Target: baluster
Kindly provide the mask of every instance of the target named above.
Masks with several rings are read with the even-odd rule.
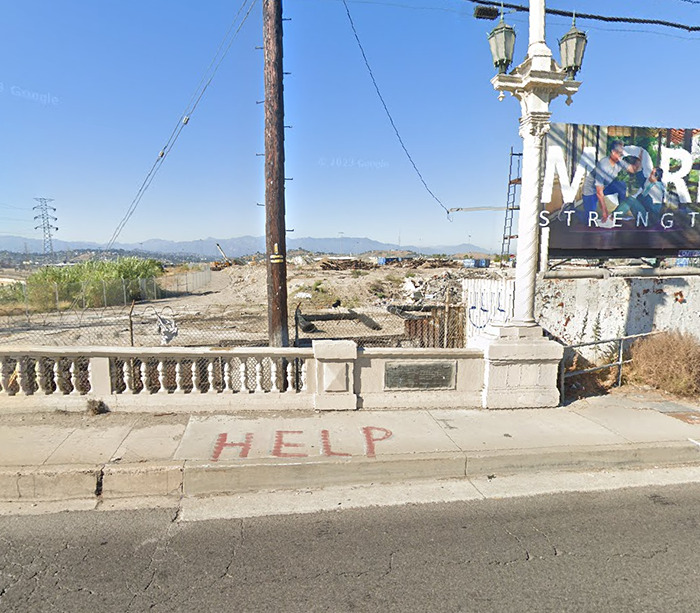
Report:
[[[294,370],[296,362],[295,360],[286,362],[286,370],[287,388],[287,392],[292,393],[296,391],[294,381]]]
[[[59,358],[55,357],[48,361],[46,368],[48,384],[53,393],[58,394],[63,393],[59,385]]]
[[[211,359],[209,361],[208,359],[207,370],[208,387],[207,394],[213,394],[217,393],[214,383],[214,364],[215,360]]]
[[[0,371],[2,391],[9,395],[13,395],[14,393],[11,389],[14,378],[15,369],[17,368],[16,362],[14,367],[10,359],[2,360]]]
[[[306,391],[307,389],[307,364],[305,360],[302,362],[301,371],[301,382],[300,391]]]
[[[182,386],[182,378],[183,374],[182,370],[182,359],[177,359],[175,366],[175,393],[180,394],[184,393],[184,390]]]
[[[271,387],[270,391],[275,392],[280,391],[277,382],[277,372],[278,374],[277,360],[274,358],[270,358],[270,369]]]
[[[157,366],[159,389],[156,393],[169,393],[165,385],[165,372],[164,363],[163,359],[158,359]]]
[[[87,367],[87,372],[86,374],[87,378],[88,390],[86,391],[90,391],[91,388],[92,390],[92,365],[90,360],[88,360]]]
[[[60,384],[61,382],[60,364],[60,360],[58,357],[54,359],[53,366],[53,375],[57,393],[65,393]]]
[[[228,392],[232,392],[233,388],[232,383],[232,378],[231,359],[226,357],[224,364],[224,390],[222,391]]]
[[[81,393],[78,387],[78,381],[79,373],[77,363],[77,358],[70,358],[69,374],[69,378],[72,388],[70,394],[77,395]]]
[[[262,360],[255,360],[255,367],[256,383],[255,392],[263,392],[264,390],[262,386]]]
[[[134,383],[133,359],[124,359],[122,366],[123,376],[125,387],[124,394],[135,394]]]
[[[0,357],[0,392],[5,392],[7,395],[7,381],[9,378],[6,371],[7,367],[5,365],[5,361]]]
[[[191,365],[192,392],[191,393],[198,391],[197,384],[197,360],[193,358]]]
[[[40,391],[47,395],[51,393],[51,391],[48,380],[47,370],[45,366],[45,361],[38,356],[35,361],[35,385],[37,392]]]
[[[20,389],[19,392],[28,395],[29,391],[28,368],[28,358],[22,357],[18,359],[18,381]]]
[[[240,391],[243,392],[249,391],[247,384],[246,376],[247,364],[247,358],[242,358],[240,362],[239,368],[240,378]]]
[[[140,377],[142,385],[141,393],[147,394],[149,391],[147,383],[147,361],[145,358],[141,358],[139,369],[140,373]]]
[[[43,391],[42,381],[41,380],[41,371],[40,358],[38,357],[34,359],[34,364],[33,373],[28,372],[30,387],[30,389],[36,392]]]

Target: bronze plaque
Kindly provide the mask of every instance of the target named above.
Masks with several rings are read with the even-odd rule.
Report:
[[[385,364],[385,380],[384,385],[385,389],[455,389],[456,361],[424,362],[411,362],[389,362]]]

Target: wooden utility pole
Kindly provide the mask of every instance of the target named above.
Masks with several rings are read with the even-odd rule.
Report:
[[[265,107],[265,187],[266,233],[268,313],[268,325],[269,345],[276,347],[288,346],[289,341],[287,309],[285,201],[284,138],[282,0],[263,0],[263,24]]]

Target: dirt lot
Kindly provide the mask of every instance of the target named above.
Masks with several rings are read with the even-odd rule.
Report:
[[[113,307],[52,313],[36,313],[25,316],[5,317],[0,323],[0,343],[24,345],[129,345],[142,346],[161,345],[158,317],[174,319],[179,333],[169,344],[179,346],[266,344],[267,334],[267,290],[266,267],[261,261],[212,272],[211,283],[195,293],[136,304],[132,313],[128,307]],[[366,262],[361,268],[334,270],[326,268],[348,266],[348,262],[296,260],[288,266],[288,308],[290,319],[290,337],[294,335],[294,314],[297,307],[305,314],[322,312],[347,313],[354,311],[365,313],[380,325],[375,329],[366,321],[322,322],[313,336],[347,337],[368,335],[387,336],[402,334],[405,322],[386,311],[389,304],[444,304],[448,298],[453,305],[460,302],[463,277],[491,277],[500,275],[499,270],[476,270],[453,266],[438,266],[433,262],[414,268],[389,265],[367,269]]]

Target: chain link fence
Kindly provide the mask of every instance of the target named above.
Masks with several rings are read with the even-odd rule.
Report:
[[[164,345],[188,347],[205,346],[235,347],[240,346],[266,346],[268,342],[266,311],[260,310],[243,312],[238,308],[215,304],[204,307],[179,307],[176,300],[152,300],[131,305],[94,308],[77,308],[46,312],[28,312],[20,314],[4,314],[0,319],[0,344],[55,346],[130,346],[143,347]],[[351,339],[361,346],[408,347],[465,347],[467,310],[463,305],[420,306],[422,307],[394,305],[356,309],[298,310],[289,314],[289,329],[290,345],[307,348],[314,339]]]
[[[180,274],[143,279],[98,280],[79,284],[16,284],[0,289],[0,345],[53,346],[122,346],[147,347],[163,345],[185,347],[214,346],[223,347],[268,346],[267,305],[247,303],[225,304],[225,300],[236,294],[219,293],[227,277],[220,277],[212,283],[211,270],[199,270]],[[308,304],[290,308],[288,323],[290,346],[309,347],[314,339],[348,339],[367,347],[411,347],[464,348],[473,323],[475,307],[466,302],[461,279],[447,272],[421,283],[415,278],[405,280],[407,295],[404,300],[383,300],[379,306],[318,308]]]
[[[180,274],[138,279],[118,279],[96,280],[80,283],[31,283],[19,282],[0,288],[0,344],[57,345],[130,345],[134,327],[139,328],[155,318],[162,330],[168,318],[159,313],[155,306],[168,299],[177,302],[177,298],[200,293],[210,285],[211,270],[196,270]],[[159,332],[143,344],[161,345]]]

